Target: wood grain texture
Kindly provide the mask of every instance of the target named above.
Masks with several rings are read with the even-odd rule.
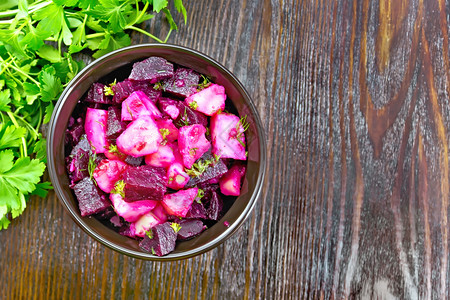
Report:
[[[167,263],[147,262],[123,256],[98,244],[77,228],[52,192],[46,199],[34,199],[21,218],[14,220],[8,230],[0,232],[0,299],[364,299],[450,299],[449,226],[449,173],[450,87],[449,34],[450,4],[443,0],[359,1],[301,0],[199,0],[187,2],[188,22],[168,42],[195,48],[215,58],[231,70],[244,84],[254,100],[266,130],[268,153],[268,171],[263,193],[251,216],[234,236],[212,251],[188,260]],[[145,30],[163,35],[167,30],[167,23],[156,21],[147,24]],[[135,33],[133,43],[149,42],[146,37]]]

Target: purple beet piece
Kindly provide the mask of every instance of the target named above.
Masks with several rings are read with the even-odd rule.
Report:
[[[177,234],[177,240],[183,241],[184,240],[190,239],[198,235],[204,230],[206,229],[206,228],[201,220],[195,219],[191,219],[193,220],[181,220],[177,223],[179,223],[181,227]]]
[[[106,196],[95,184],[88,176],[74,186],[74,190],[78,203],[81,214],[82,217],[87,216],[98,213],[106,209],[112,205],[108,200]]]
[[[66,158],[66,165],[69,175],[71,182],[71,187],[75,183],[83,179],[84,178],[89,176],[88,169],[89,156],[89,152],[87,152],[81,149],[78,149],[74,152],[72,151],[73,154]]]
[[[217,221],[220,219],[223,207],[223,202],[219,195],[216,192],[212,191],[209,196],[209,200],[207,204],[208,206],[206,210],[208,219]]]
[[[126,128],[127,123],[121,121],[121,112],[120,108],[113,106],[109,106],[108,109],[107,125],[106,136],[108,140],[108,141],[112,142],[116,140],[117,138]]]
[[[94,83],[89,90],[87,96],[84,101],[87,102],[91,103],[108,104],[112,104],[113,102],[111,98],[112,97],[105,96],[104,91],[104,89],[105,85],[100,83]]]
[[[186,126],[187,125],[200,124],[207,128],[208,124],[208,120],[207,116],[200,112],[196,111],[192,109],[187,105],[183,102],[178,101],[177,100],[176,105],[180,112],[178,116],[175,120],[175,125],[178,127]]]
[[[91,153],[92,151],[91,145],[90,144],[87,138],[87,134],[83,134],[80,138],[79,142],[75,145],[71,152],[71,155],[76,153],[79,149],[83,150],[86,152]]]
[[[129,77],[130,80],[143,80],[148,81],[151,83],[155,83],[162,80],[174,76],[174,71],[173,64],[169,62],[164,58],[152,56],[142,61],[134,63],[131,73]]]
[[[207,219],[207,212],[203,204],[196,201],[195,200],[192,204],[190,209],[186,215],[186,217],[184,218],[191,219]]]
[[[187,97],[197,92],[197,88],[200,77],[200,75],[191,69],[182,68],[178,68],[175,72],[174,76],[164,81],[163,86],[163,90],[176,96],[181,97]]]
[[[166,223],[159,224],[153,227],[151,231],[152,238],[150,238],[146,235],[143,240],[139,244],[140,248],[150,253],[154,254],[158,256],[162,256],[167,254],[171,252],[175,249],[177,234],[171,226],[171,222],[164,222]]]
[[[208,181],[215,178],[219,178],[225,174],[228,170],[224,162],[220,158],[217,162],[213,156],[212,157],[211,151],[207,151],[200,159],[202,162],[207,160],[212,162],[200,176],[192,177],[186,185],[185,188],[192,187],[197,185]]]
[[[161,96],[162,92],[153,88],[153,85],[146,81],[131,81],[127,79],[123,81],[118,83],[112,88],[114,93],[113,102],[119,104],[135,91],[141,91],[145,93],[154,103]]]
[[[67,129],[66,132],[65,141],[65,145],[74,145],[78,143],[82,134],[84,133],[84,126],[81,124],[74,124],[73,127],[68,127],[71,129]]]
[[[166,191],[166,184],[167,180],[166,175],[166,170],[163,168],[153,167],[145,165],[137,167],[130,167],[124,172],[123,177],[125,184],[124,193],[125,195],[124,200],[127,202],[131,202],[141,200],[163,200],[163,197]]]
[[[141,165],[144,159],[144,156],[136,157],[130,156],[130,155],[126,157],[125,160],[126,163],[132,166],[136,166],[136,167]]]

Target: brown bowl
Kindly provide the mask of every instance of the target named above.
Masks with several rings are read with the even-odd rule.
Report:
[[[99,242],[121,253],[134,257],[149,260],[173,260],[189,258],[207,251],[217,246],[233,234],[249,215],[257,200],[260,195],[265,172],[266,158],[266,148],[263,129],[259,116],[252,101],[242,85],[232,73],[213,59],[197,51],[181,46],[162,44],[142,44],[128,47],[114,51],[96,60],[83,69],[68,85],[63,92],[56,105],[49,126],[47,149],[49,174],[58,198],[74,220],[82,229]],[[69,119],[76,105],[93,83],[99,81],[113,82],[114,78],[121,80],[127,77],[133,63],[150,56],[159,56],[177,64],[184,66],[211,77],[213,82],[224,86],[227,94],[241,116],[246,115],[250,126],[246,134],[248,150],[248,161],[247,172],[240,195],[226,213],[221,220],[198,236],[190,240],[178,243],[174,251],[166,256],[159,257],[143,251],[139,248],[138,241],[121,235],[103,224],[93,217],[81,217],[77,202],[72,191],[69,187],[69,179],[65,169],[64,145],[65,133]],[[224,225],[225,220],[229,223],[228,227]]]

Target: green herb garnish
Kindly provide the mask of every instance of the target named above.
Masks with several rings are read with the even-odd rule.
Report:
[[[188,120],[187,111],[186,107],[185,106],[184,113],[180,118],[179,122],[177,124],[179,127],[188,126],[189,124]]]
[[[170,130],[166,128],[160,128],[159,131],[163,140],[161,143],[161,145],[165,145],[167,142],[167,137],[170,133]]]
[[[106,96],[110,96],[108,95],[114,96],[114,91],[112,89],[116,84],[116,78],[111,84],[107,85],[105,85],[104,90],[104,95]]]
[[[181,228],[182,228],[180,224],[173,222],[170,224],[170,227],[175,231],[173,232],[178,233]]]
[[[197,85],[197,91],[200,91],[206,88],[211,85],[211,81],[209,77],[202,75],[201,76],[203,80],[202,82]]]
[[[185,171],[188,175],[196,177],[199,176],[205,172],[208,167],[215,164],[216,160],[198,160],[197,162],[193,164],[192,168],[189,169],[185,168]]]
[[[92,180],[96,183],[93,177],[94,171],[97,165],[96,161],[97,157],[95,153],[95,152],[91,155],[89,155],[88,168],[88,172],[91,180]]]
[[[236,138],[240,144],[244,147],[245,147],[245,143],[243,141],[242,137],[244,136],[244,132],[247,131],[250,125],[246,120],[247,119],[247,115],[246,115],[242,117],[241,117],[239,121],[237,122],[236,127],[237,135],[236,133]]]
[[[195,110],[198,108],[198,103],[195,101],[191,101],[193,102],[189,103],[189,107]]]
[[[124,193],[125,183],[123,180],[120,180],[116,182],[113,189],[111,191],[112,194],[118,194],[123,198],[125,197]]]

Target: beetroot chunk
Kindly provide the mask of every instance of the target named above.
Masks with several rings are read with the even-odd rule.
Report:
[[[154,254],[158,256],[162,256],[167,254],[171,252],[175,249],[177,234],[172,227],[170,222],[166,222],[155,226],[151,229],[151,238],[146,235],[143,240],[139,244],[140,248],[150,253]]]
[[[244,128],[238,116],[228,113],[223,113],[212,116],[210,130],[211,128],[212,148],[212,153],[219,156],[222,158],[232,158],[238,160],[246,160],[246,157]]]
[[[206,209],[203,205],[203,204],[196,201],[194,201],[191,206],[191,208],[186,215],[186,218],[189,219],[207,219],[207,213]]]
[[[219,111],[223,111],[225,107],[226,96],[224,87],[216,84],[212,84],[204,89],[192,95],[185,99],[186,104],[198,111],[199,111],[209,116],[211,116]]]
[[[129,155],[136,157],[142,156],[153,153],[157,151],[158,147],[162,140],[162,138],[158,128],[155,122],[151,117],[144,116],[130,123],[126,130],[116,139],[118,149],[123,153]]]
[[[85,123],[85,131],[88,139],[91,145],[96,153],[104,153],[108,144],[106,138],[107,116],[107,111],[99,109],[87,108]]]
[[[204,230],[206,229],[206,228],[201,220],[197,220],[193,219],[191,220],[181,220],[177,223],[179,223],[181,228],[179,230],[177,234],[177,240],[183,241],[184,240],[190,239],[198,235]]]
[[[151,83],[155,83],[159,81],[174,76],[174,71],[173,64],[172,64],[163,58],[159,57],[150,57],[142,61],[134,63],[131,73],[129,77],[130,80],[143,80],[148,81]]]
[[[124,193],[125,197],[124,201],[130,202],[149,199],[154,200],[163,200],[164,195],[166,192],[166,184],[167,180],[166,175],[166,171],[164,168],[160,168],[145,165],[137,167],[130,167],[124,172],[123,177],[125,184]]]
[[[89,90],[86,98],[85,99],[86,102],[104,104],[111,104],[113,103],[112,99],[104,94],[104,89],[105,85],[100,83],[94,83]]]
[[[241,185],[242,179],[245,174],[246,169],[244,165],[239,164],[235,164],[237,165],[232,166],[230,170],[221,178],[219,182],[220,186],[220,190],[224,195],[235,196],[239,196],[240,194]]]
[[[137,91],[132,93],[129,97],[125,99],[122,103],[121,120],[124,121],[129,121],[134,120],[142,116],[149,116],[159,118],[162,116],[161,114],[153,102],[149,99],[147,95],[141,91]]]
[[[199,159],[202,155],[210,149],[211,145],[209,141],[205,138],[206,128],[199,124],[193,124],[195,125],[185,126],[180,128],[179,133],[178,143],[179,151],[183,159],[183,163],[186,168],[191,168],[195,161]]]
[[[209,126],[208,125],[208,121],[207,116],[200,112],[196,111],[192,109],[187,105],[183,102],[177,101],[176,105],[179,111],[179,115],[178,116],[175,120],[175,124],[177,127],[181,127],[187,125],[199,124],[204,126],[205,127]]]
[[[162,204],[165,210],[171,215],[181,217],[185,217],[198,193],[198,188],[193,188],[185,190],[181,190],[175,193],[171,194],[164,195],[164,198],[161,204]]]
[[[150,212],[148,212],[140,217],[137,221],[131,224],[130,229],[133,230],[135,235],[140,237],[144,237],[145,236],[147,231],[148,231],[152,228],[157,225],[165,222],[156,217],[154,213]]]
[[[162,92],[154,89],[152,85],[145,81],[131,81],[127,79],[119,83],[112,87],[114,94],[113,98],[113,102],[119,104],[130,95],[135,91],[141,91],[145,93],[153,102],[156,102],[159,97],[161,96]]]
[[[185,187],[192,187],[202,183],[210,182],[210,180],[215,179],[219,180],[228,170],[226,165],[222,159],[217,159],[211,155],[210,150],[202,156],[200,160],[201,164],[206,164],[206,162],[210,162],[210,163],[203,172],[199,175],[191,178]]]
[[[108,109],[107,128],[106,132],[106,136],[109,141],[115,141],[120,134],[126,129],[126,123],[121,121],[121,113],[119,108],[114,106],[110,106]]]
[[[112,203],[117,214],[122,217],[129,222],[134,222],[138,220],[141,216],[149,212],[156,206],[158,202],[153,200],[143,200],[132,202],[125,202],[122,197],[118,194],[110,193],[110,199]]]
[[[200,75],[191,69],[182,68],[178,68],[175,73],[173,77],[168,79],[164,81],[163,86],[164,91],[172,94],[179,97],[187,97],[195,93],[196,93],[198,84],[200,77]]]
[[[223,208],[223,202],[219,195],[214,191],[208,193],[207,198],[209,195],[209,200],[207,204],[207,215],[208,219],[212,220],[217,221],[220,219],[222,210]]]
[[[106,195],[98,188],[90,178],[86,177],[74,186],[74,191],[76,196],[81,214],[82,217],[87,216],[98,213],[108,208],[111,204],[107,199]]]
[[[83,179],[84,178],[89,176],[88,169],[89,156],[89,152],[85,151],[81,149],[74,149],[76,151],[72,151],[72,154],[68,157],[67,170],[68,168],[69,177],[71,181],[71,185]]]
[[[128,165],[121,161],[104,159],[98,164],[93,173],[93,176],[97,183],[98,187],[106,193],[110,193],[113,188],[115,183],[120,180],[123,172],[127,169]]]

